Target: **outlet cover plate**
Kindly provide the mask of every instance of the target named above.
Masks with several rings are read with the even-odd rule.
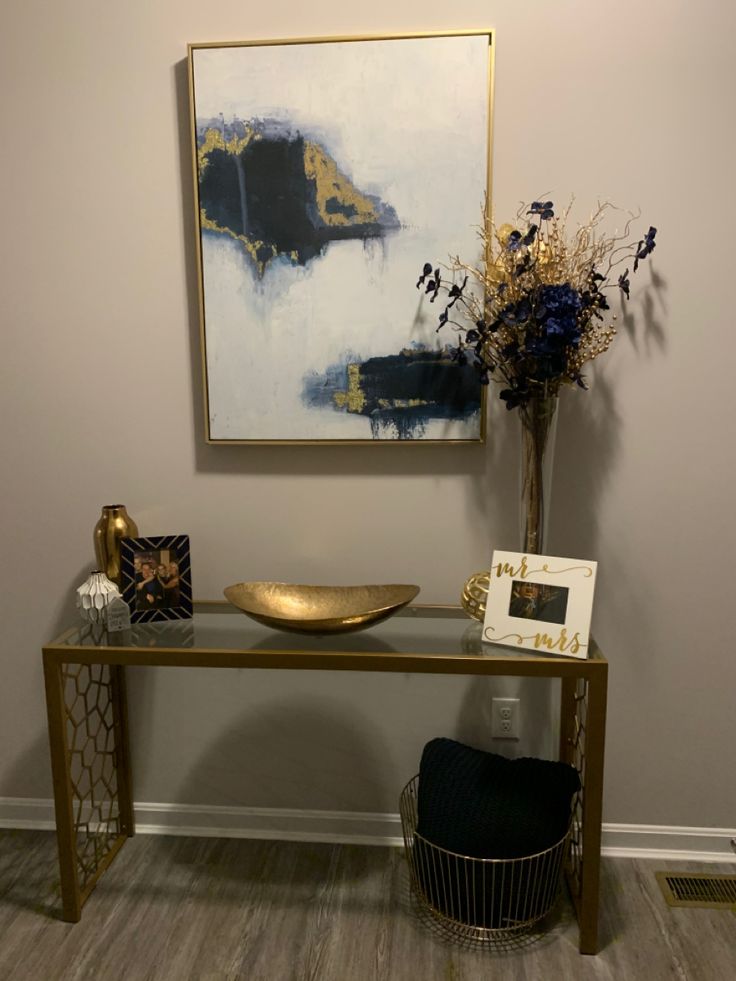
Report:
[[[520,698],[492,698],[491,736],[495,739],[511,739],[518,740],[520,736]]]

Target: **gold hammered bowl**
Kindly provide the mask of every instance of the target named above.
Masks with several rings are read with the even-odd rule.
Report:
[[[367,585],[355,586],[315,586],[263,581],[254,581],[234,584],[225,588],[224,594],[228,601],[254,620],[276,629],[302,633],[339,633],[359,630],[387,619],[413,600],[421,590],[419,586],[408,584]]]

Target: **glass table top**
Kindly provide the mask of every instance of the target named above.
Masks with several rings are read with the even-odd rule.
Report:
[[[133,624],[129,630],[109,634],[101,625],[82,623],[68,630],[45,648],[100,648],[239,651],[258,652],[300,652],[421,655],[428,657],[465,656],[491,658],[527,658],[538,660],[573,661],[577,659],[544,652],[536,652],[513,646],[487,643],[481,640],[482,624],[466,616],[460,607],[410,605],[389,619],[356,632],[335,634],[303,634],[276,630],[258,623],[228,604],[215,602],[195,603],[194,617],[189,620]],[[603,659],[591,637],[590,659]]]

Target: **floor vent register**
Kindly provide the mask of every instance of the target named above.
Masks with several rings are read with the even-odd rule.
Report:
[[[736,875],[720,874],[657,872],[656,877],[668,906],[676,907],[698,907],[718,909],[733,909],[736,913]]]

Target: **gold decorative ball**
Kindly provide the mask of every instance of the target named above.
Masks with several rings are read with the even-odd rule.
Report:
[[[466,613],[471,617],[482,622],[485,616],[487,597],[490,585],[490,570],[475,573],[465,582],[461,596],[461,604]]]

